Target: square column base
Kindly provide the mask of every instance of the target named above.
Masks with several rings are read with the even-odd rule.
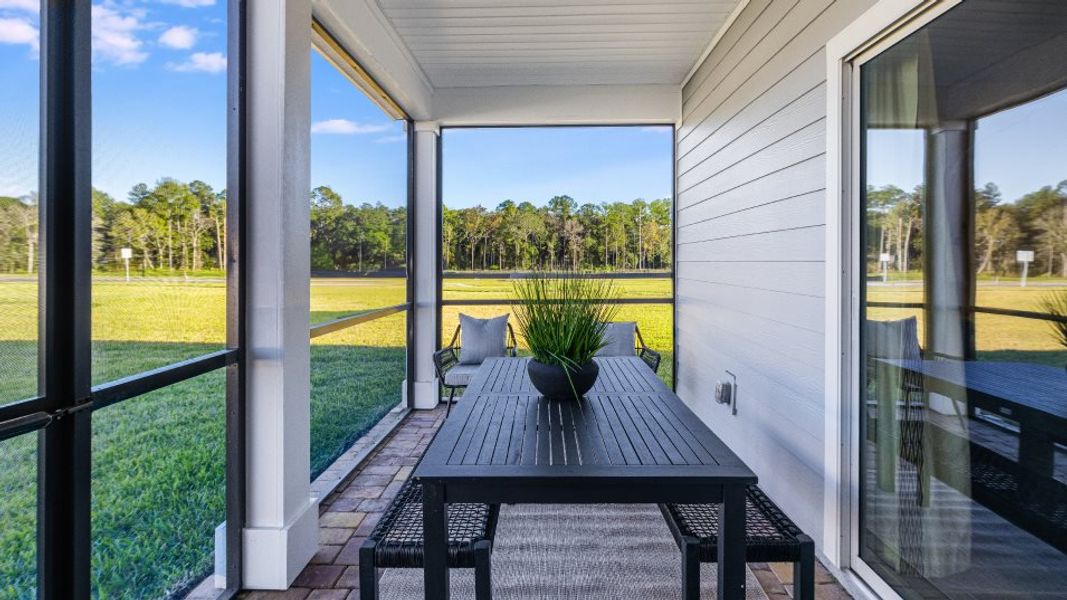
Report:
[[[243,532],[243,589],[284,590],[288,588],[318,550],[319,540],[319,498],[311,498],[301,511],[283,528],[245,528]]]
[[[413,386],[414,390],[414,400],[413,407],[416,409],[431,410],[437,407],[440,402],[441,396],[439,379],[435,378],[431,381],[415,381]]]

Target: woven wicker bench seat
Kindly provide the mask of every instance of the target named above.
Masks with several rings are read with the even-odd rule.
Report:
[[[423,568],[424,560],[422,485],[410,479],[401,489],[361,548],[359,558],[361,600],[376,600],[378,596],[377,568]],[[500,505],[458,503],[448,505],[448,563],[450,568],[475,568],[476,600],[491,600],[490,558]]]
[[[814,544],[757,486],[751,485],[746,490],[746,562],[794,562],[794,598],[798,600],[814,600]],[[671,531],[682,552],[683,591],[685,600],[698,600],[700,593],[700,563],[717,562],[718,554],[719,504],[662,504],[660,508]]]

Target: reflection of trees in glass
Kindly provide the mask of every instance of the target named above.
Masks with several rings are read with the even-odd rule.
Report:
[[[1036,255],[1030,272],[1067,277],[1067,180],[1055,186],[1046,186],[1013,202],[1004,202],[1000,191],[993,182],[974,191],[976,273],[1002,275],[1018,273],[1015,251],[1022,249],[1034,250]],[[919,186],[909,193],[892,184],[878,187],[870,186],[867,191],[867,221],[869,242],[868,271],[873,272],[880,270],[879,258],[882,253],[893,257],[889,269],[903,273],[921,270],[924,188]]]
[[[507,199],[491,211],[481,206],[459,209],[443,208],[442,252],[446,270],[475,270],[484,269],[521,270],[533,268],[603,269],[608,270],[669,268],[671,263],[671,204],[669,199],[579,205],[572,197],[562,195],[551,198],[542,208],[525,201],[519,204]]]
[[[988,271],[998,274],[1011,270],[1021,233],[1017,220],[1017,216],[1010,205],[1001,204],[1001,193],[995,184],[989,183],[982,188],[975,191],[975,237],[976,255],[978,259],[977,273],[981,274]]]
[[[878,262],[881,254],[889,254],[894,258],[892,268],[901,272],[908,272],[913,269],[913,262],[917,262],[921,254],[923,187],[918,185],[910,194],[891,184],[880,188],[870,187],[867,194],[868,224],[873,230],[878,241],[878,255],[873,257],[874,262],[873,270],[879,270],[881,266]]]

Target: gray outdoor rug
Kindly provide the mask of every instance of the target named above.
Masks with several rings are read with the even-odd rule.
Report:
[[[681,597],[680,554],[658,508],[653,505],[507,505],[502,507],[493,556],[493,600],[580,600],[607,599],[676,600]],[[423,597],[422,569],[389,569],[384,571],[380,583],[381,599],[386,600],[409,600]],[[458,600],[474,599],[473,569],[451,570],[451,597]],[[706,563],[702,568],[702,598],[715,598],[716,565]],[[752,571],[747,571],[747,599],[767,600]]]

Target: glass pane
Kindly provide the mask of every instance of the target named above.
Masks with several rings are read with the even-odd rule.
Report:
[[[92,593],[95,598],[140,598],[181,597],[213,574],[215,529],[225,521],[225,371],[219,370],[94,412],[92,431]]]
[[[3,458],[0,473],[0,533],[0,600],[28,600],[36,597],[37,577],[36,531],[37,523],[37,433],[30,433],[0,442],[0,454]]]
[[[862,66],[864,163],[864,326],[862,330],[860,556],[904,598],[1013,598],[1060,597],[1067,583],[1067,413],[1067,176],[1061,159],[1067,152],[1067,90],[1067,70],[1060,59],[1067,7],[1022,0],[1007,14],[986,3],[964,3]],[[1021,74],[1022,64],[1052,64],[1052,69]]]
[[[312,324],[370,309],[406,303],[406,280],[408,149],[405,123],[388,116],[321,55],[312,51],[311,206],[311,267],[313,275],[311,287]]]
[[[4,32],[0,39],[0,140],[4,140],[0,147],[0,404],[37,395],[37,351],[38,213],[37,209],[39,132],[39,20],[40,6],[36,0],[0,4],[0,19]]]
[[[387,412],[401,403],[406,372],[406,313],[399,313],[315,338],[311,347],[311,471],[313,479],[325,470],[329,465],[381,419]]]
[[[93,342],[93,382],[99,383],[182,360],[223,347],[225,335],[225,288],[223,275],[227,116],[226,47],[226,2],[176,2],[137,4],[109,2],[93,6]]]

